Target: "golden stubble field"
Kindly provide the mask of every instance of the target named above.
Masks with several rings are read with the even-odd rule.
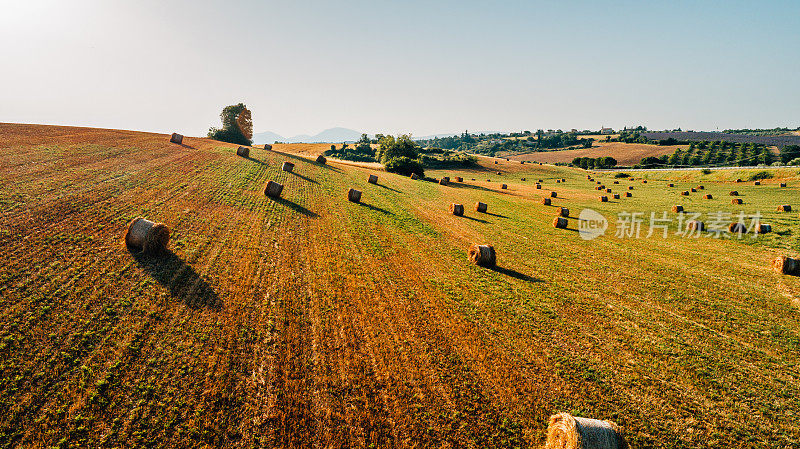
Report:
[[[0,123],[0,445],[79,447],[155,446],[186,447],[535,447],[542,444],[548,416],[560,411],[618,422],[634,447],[793,447],[800,445],[799,278],[772,273],[768,264],[776,254],[798,255],[798,212],[778,213],[775,206],[796,202],[800,180],[797,171],[779,170],[761,186],[733,181],[754,171],[647,173],[648,184],[595,174],[617,193],[634,185],[633,197],[600,204],[584,171],[480,158],[480,168],[430,172],[427,176],[463,176],[465,181],[447,187],[345,164],[318,165],[293,152],[293,146],[251,151],[250,158],[235,157],[235,146],[193,137],[176,146],[161,134]],[[615,238],[616,215],[625,211],[666,212],[675,203],[697,212],[761,212],[776,232],[754,239],[681,238],[671,230],[669,238]],[[121,242],[128,222],[139,215],[165,223],[173,230],[169,253],[159,257],[130,254]],[[606,235],[587,242],[578,237],[576,215],[589,206],[612,221]],[[465,252],[470,243],[492,243],[498,251],[498,268],[485,269],[468,264]],[[557,190],[553,205],[571,208],[568,230],[553,229],[554,207],[540,205],[539,198]],[[269,179],[285,184],[282,200],[267,200],[261,190]],[[363,191],[362,204],[347,203],[344,192],[351,186]],[[466,204],[465,218],[447,214],[450,202]],[[739,189],[744,206],[732,206],[727,191]],[[706,190],[682,198],[678,192],[700,183]],[[295,174],[280,171],[284,159],[296,162]],[[488,202],[488,214],[474,212],[475,201]],[[378,186],[366,183],[369,173],[379,174]]]
[[[631,166],[640,162],[642,158],[650,156],[655,157],[672,154],[677,148],[687,149],[689,145],[664,146],[644,144],[629,144],[622,142],[613,142],[595,141],[592,148],[582,149],[536,152],[521,154],[497,154],[502,157],[517,161],[533,161],[547,163],[570,163],[575,157],[588,157],[595,158],[607,156],[613,157],[618,160],[618,165]]]

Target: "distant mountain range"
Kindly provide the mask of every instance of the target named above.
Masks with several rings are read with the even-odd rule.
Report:
[[[303,134],[290,137],[285,137],[273,132],[268,132],[257,133],[253,135],[253,144],[271,144],[275,142],[294,143],[327,143],[354,142],[360,139],[362,133],[351,129],[338,127],[325,130],[315,135],[309,135]]]

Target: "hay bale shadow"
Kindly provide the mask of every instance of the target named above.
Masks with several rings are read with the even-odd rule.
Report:
[[[533,283],[538,282],[544,282],[543,280],[527,275],[511,269],[496,266],[494,267],[489,267],[489,269],[498,273],[520,280]]]
[[[387,189],[396,193],[402,193],[401,191],[381,184],[374,184],[382,188]]]
[[[475,185],[464,183],[451,182],[449,185],[450,187],[459,188],[463,188],[479,190],[490,192],[497,192],[496,190],[476,185]]]
[[[137,263],[146,273],[165,287],[169,289],[172,297],[181,300],[188,306],[192,308],[208,308],[216,310],[221,309],[222,301],[211,285],[206,282],[191,266],[170,250],[166,250],[158,254],[149,254],[138,252],[132,252],[132,256]]]
[[[376,211],[382,213],[386,215],[395,215],[394,213],[385,209],[365,203],[361,202],[362,203],[357,203],[371,210]]]
[[[297,212],[303,214],[312,218],[316,218],[320,216],[312,211],[296,203],[284,198],[278,198],[273,200],[280,204],[281,204]]]
[[[487,215],[489,215],[500,218],[510,218],[501,214],[498,214],[490,212],[486,211],[488,212],[483,212]]]
[[[482,223],[489,223],[488,221],[478,218],[471,217],[466,215],[462,215],[461,217],[464,218]]]
[[[243,158],[253,162],[255,162],[262,165],[269,165],[268,163],[254,158],[248,155],[249,156],[244,156]]]
[[[190,145],[184,144],[183,143],[179,144],[181,147],[189,149],[196,150],[196,148]]]
[[[319,182],[315,180],[314,179],[292,171],[290,173],[300,178],[315,184],[319,184]]]

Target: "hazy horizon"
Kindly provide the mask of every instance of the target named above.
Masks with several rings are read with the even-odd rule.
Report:
[[[0,45],[8,65],[0,73],[0,122],[56,124],[204,135],[210,126],[219,126],[219,113],[225,105],[243,102],[251,109],[256,133],[273,132],[287,137],[341,127],[371,134],[408,132],[418,136],[448,133],[548,129],[591,129],[643,125],[651,129],[717,130],[800,126],[800,91],[797,87],[800,3],[782,0],[752,5],[745,2],[676,2],[646,6],[636,2],[507,2],[487,4],[472,1],[344,2],[208,2],[201,6],[189,1],[120,4],[90,0],[66,3],[50,0],[6,4],[0,20]]]

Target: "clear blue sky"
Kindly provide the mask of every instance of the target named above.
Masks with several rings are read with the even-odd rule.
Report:
[[[272,131],[285,135],[316,132],[339,125],[365,132],[411,132],[415,135],[460,131],[589,128],[643,124],[653,129],[680,127],[687,129],[800,126],[800,1],[494,1],[194,1],[29,0],[3,2],[0,17],[0,121],[95,126],[203,135],[218,119],[223,106],[244,101],[252,111],[256,131]]]

